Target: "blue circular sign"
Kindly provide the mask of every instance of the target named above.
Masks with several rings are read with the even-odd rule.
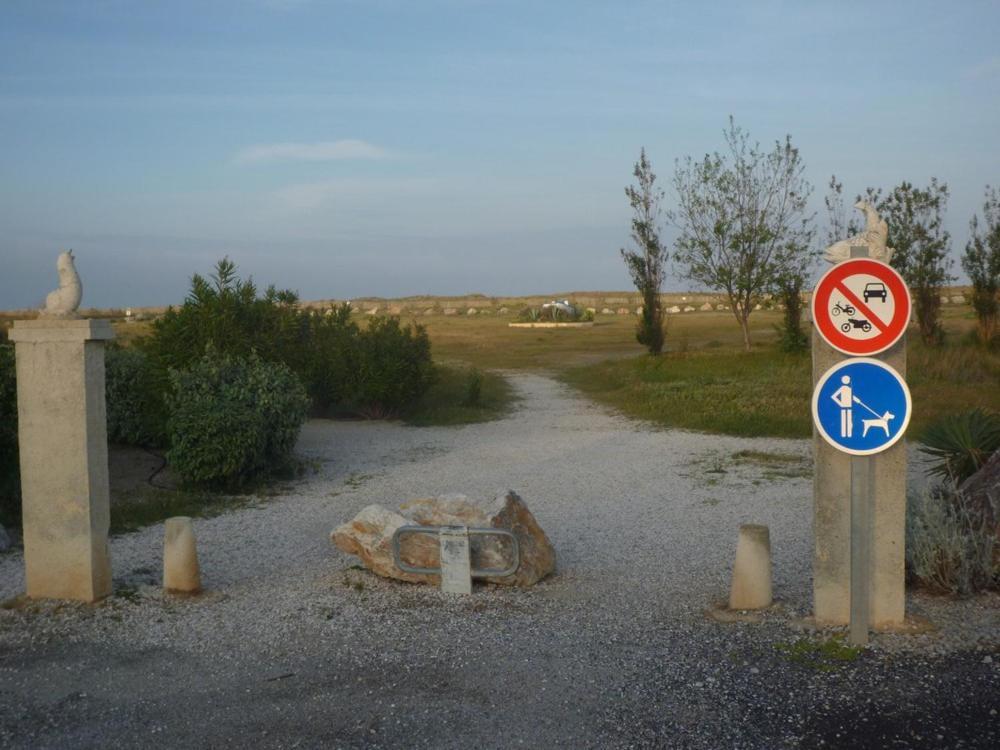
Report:
[[[840,451],[855,455],[868,455],[880,452],[890,447],[903,436],[912,412],[912,402],[907,385],[897,371],[883,362],[870,358],[852,358],[833,366],[818,380],[813,393],[812,406],[813,418],[818,431],[825,440]]]

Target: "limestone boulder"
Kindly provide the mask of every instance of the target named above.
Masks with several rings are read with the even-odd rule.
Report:
[[[331,533],[331,540],[342,551],[358,556],[366,567],[381,576],[407,581],[435,584],[439,583],[439,575],[407,573],[398,569],[393,559],[392,538],[398,527],[410,525],[437,526],[458,525],[504,529],[510,531],[517,537],[520,548],[520,564],[518,570],[510,576],[479,579],[498,584],[525,587],[532,585],[555,570],[555,552],[549,540],[522,499],[512,490],[500,494],[486,507],[479,506],[463,495],[454,494],[409,501],[401,505],[398,512],[376,505],[366,507],[351,521],[340,526]],[[510,560],[510,543],[500,538],[472,536],[470,541],[473,568],[505,568]],[[438,541],[434,535],[412,534],[402,537],[401,554],[404,561],[416,567],[437,567],[439,563]]]

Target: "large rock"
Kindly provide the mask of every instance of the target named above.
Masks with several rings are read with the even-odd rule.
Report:
[[[480,579],[499,584],[528,587],[555,570],[555,552],[549,540],[521,498],[511,490],[497,496],[490,506],[485,509],[471,502],[463,495],[449,495],[406,502],[396,512],[377,505],[367,506],[351,521],[340,526],[331,533],[331,540],[341,550],[358,556],[367,567],[379,575],[406,581],[439,584],[439,575],[405,573],[395,566],[392,549],[392,537],[399,527],[409,525],[439,526],[458,525],[504,529],[516,534],[520,548],[520,566],[513,575]],[[471,536],[472,563],[474,568],[505,568],[510,560],[510,544],[498,537]],[[434,535],[412,534],[402,538],[401,553],[403,560],[414,567],[437,567],[439,563],[438,542]]]

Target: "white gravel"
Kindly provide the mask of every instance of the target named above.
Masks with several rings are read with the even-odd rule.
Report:
[[[250,669],[278,681],[331,654],[365,673],[391,662],[374,693],[391,694],[418,667],[443,661],[471,671],[475,654],[509,648],[514,655],[529,639],[534,656],[559,662],[552,679],[574,687],[595,678],[588,669],[651,631],[669,633],[672,653],[714,648],[734,638],[752,651],[765,642],[798,637],[791,625],[811,610],[811,441],[720,437],[657,428],[609,412],[540,375],[511,374],[521,399],[514,414],[498,422],[454,428],[414,428],[395,423],[311,421],[303,431],[298,450],[315,464],[315,473],[251,507],[195,522],[206,595],[190,600],[164,596],[158,588],[163,525],[113,539],[111,552],[118,594],[99,607],[30,606],[0,613],[0,655],[17,650],[42,653],[79,642],[138,653],[169,649],[174,663],[188,663],[223,694]],[[479,587],[471,599],[450,599],[431,589],[382,580],[352,567],[357,561],[331,546],[328,532],[371,502],[392,506],[407,499],[456,492],[485,499],[508,487],[522,495],[557,549],[558,574],[529,591]],[[726,598],[739,524],[760,522],[770,527],[774,564],[774,591],[782,605],[760,625],[706,625],[703,610]],[[909,610],[930,618],[941,630],[926,636],[876,635],[873,651],[942,653],[997,646],[998,597],[989,596],[961,602],[910,596]],[[23,592],[23,562],[18,552],[0,556],[0,601]],[[42,695],[40,672],[0,661],[0,684],[6,675],[26,695]],[[159,675],[188,699],[197,700],[198,689],[187,668]],[[789,456],[779,470],[733,458],[743,449]],[[497,679],[514,691],[524,678],[513,655]],[[604,664],[596,679],[614,682],[616,669]],[[459,700],[438,709],[460,716],[465,705]]]

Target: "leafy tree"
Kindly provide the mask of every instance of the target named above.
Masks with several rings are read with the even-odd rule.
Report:
[[[637,327],[636,339],[647,348],[650,354],[657,355],[661,353],[665,340],[664,318],[660,296],[660,291],[664,278],[664,262],[669,255],[660,240],[659,231],[660,204],[664,194],[655,184],[656,178],[643,147],[640,153],[640,160],[635,163],[633,173],[637,183],[624,188],[633,211],[631,238],[638,250],[620,249],[620,253],[643,300],[642,311]]]
[[[905,180],[884,196],[881,189],[868,187],[863,199],[876,208],[880,215],[889,224],[888,245],[895,250],[890,263],[902,276],[910,288],[921,338],[928,344],[939,343],[944,337],[940,322],[941,291],[943,286],[955,278],[948,273],[953,263],[948,256],[950,248],[950,234],[942,227],[949,194],[947,185],[931,177],[930,186],[921,190]]]
[[[725,294],[730,308],[742,329],[745,347],[750,350],[749,317],[761,297],[806,256],[813,236],[812,214],[807,214],[807,203],[813,187],[803,178],[804,166],[798,149],[793,147],[789,136],[782,142],[776,141],[773,150],[764,152],[730,116],[729,128],[724,131],[727,153],[706,154],[699,162],[689,157],[676,163],[673,183],[678,195],[678,209],[667,215],[680,231],[675,258],[687,278]]]
[[[983,208],[985,231],[980,233],[978,216],[974,215],[970,222],[970,237],[960,263],[973,284],[972,304],[977,316],[979,338],[984,343],[990,343],[997,331],[999,309],[998,292],[1000,288],[1000,197],[996,188],[986,186]]]

